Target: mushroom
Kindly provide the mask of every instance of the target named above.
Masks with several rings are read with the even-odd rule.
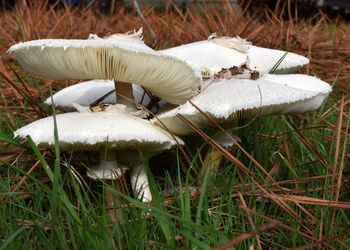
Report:
[[[35,75],[57,80],[70,79],[114,79],[116,93],[118,93],[118,104],[126,104],[126,112],[136,111],[131,83],[143,86],[158,96],[171,103],[180,104],[197,94],[202,81],[199,73],[182,60],[157,52],[145,45],[141,38],[142,29],[137,32],[113,35],[103,39],[93,35],[87,40],[46,39],[26,42],[14,45],[8,51],[17,59],[24,69]],[[107,118],[117,123],[120,118],[123,125],[126,117],[118,115],[115,119],[113,114],[101,120],[94,119],[90,122],[97,123],[102,122],[107,124]],[[90,108],[77,106],[81,112],[86,112]],[[95,130],[86,130],[81,133],[95,133]],[[139,128],[138,132],[145,133],[145,129]],[[72,122],[81,123],[72,119],[64,123]],[[127,125],[120,133],[126,133]],[[50,134],[52,143],[54,134]],[[128,125],[132,124],[130,118]],[[135,117],[132,121],[137,122]],[[77,129],[81,130],[81,125]],[[134,131],[131,133],[139,134]],[[102,136],[104,140],[108,139]]]
[[[210,77],[218,73],[222,68],[239,67],[245,64],[249,69],[258,71],[262,73],[269,73],[273,67],[275,65],[281,60],[279,66],[275,69],[275,73],[291,73],[303,66],[309,63],[309,59],[303,56],[294,53],[273,49],[264,48],[256,46],[239,37],[218,37],[215,33],[206,40],[183,45],[159,51],[164,54],[176,57],[185,61],[201,72],[204,77]]]
[[[155,51],[143,43],[142,39],[142,28],[136,33],[117,34],[104,38],[100,38],[95,35],[90,35],[89,39],[85,40],[65,39],[46,39],[29,41],[13,45],[8,51],[15,57],[23,68],[34,75],[55,80],[78,79],[107,79],[119,82],[119,87],[132,94],[131,85],[122,83],[131,83],[140,85],[146,88],[152,92],[157,96],[173,104],[181,104],[198,93],[201,81],[200,72],[197,72],[184,61],[168,55]]]
[[[192,129],[185,124],[178,114],[184,117],[200,128],[206,128],[212,124],[203,113],[210,117],[216,122],[220,124],[231,124],[236,121],[239,117],[253,118],[259,115],[281,114],[294,113],[300,113],[318,109],[321,104],[331,91],[331,86],[315,77],[300,74],[280,75],[266,74],[255,80],[247,79],[240,79],[218,80],[213,82],[198,95],[188,102],[173,109],[157,116],[157,119],[153,119],[154,124],[165,127],[176,135],[186,135],[192,133]]]
[[[98,112],[92,112],[86,107],[76,106],[80,112],[73,112],[57,115],[55,118],[57,123],[58,141],[61,149],[68,151],[96,151],[100,152],[100,162],[98,166],[89,170],[88,174],[91,178],[98,179],[116,179],[122,175],[124,169],[129,169],[133,172],[131,179],[132,187],[135,193],[144,201],[151,201],[151,195],[148,185],[147,178],[139,154],[141,152],[147,155],[152,154],[166,150],[178,144],[183,144],[182,140],[175,136],[173,137],[167,132],[158,127],[153,126],[150,121],[138,117],[134,114],[128,112],[125,105],[118,104],[107,107],[104,111]],[[50,148],[54,147],[54,117],[50,116],[33,122],[19,129],[14,132],[15,137],[25,138],[29,135],[36,145],[43,147]]]
[[[65,112],[75,111],[74,104],[78,104],[82,106],[89,106],[98,100],[102,98],[101,103],[112,104],[116,104],[117,97],[112,94],[115,90],[114,82],[109,80],[92,80],[72,85],[61,90],[54,94],[52,98],[55,108],[59,109]],[[135,103],[142,106],[149,108],[152,112],[156,112],[161,106],[165,104],[164,100],[157,101],[154,103],[152,103],[153,100],[147,92],[143,88],[138,85],[132,84],[133,91],[133,95],[135,99]],[[45,100],[45,104],[52,106],[51,96]]]
[[[248,79],[233,79],[216,80],[202,90],[202,92],[191,100],[176,108],[161,114],[152,120],[156,125],[165,128],[175,134],[180,135],[187,135],[193,132],[192,128],[185,123],[183,118],[187,119],[194,125],[203,129],[212,125],[212,120],[227,127],[232,127],[239,118],[253,118],[260,115],[298,113],[310,111],[318,109],[324,100],[331,91],[331,86],[315,77],[300,74],[284,75],[276,75],[266,74],[256,80]],[[215,148],[211,147],[205,157],[200,174],[200,179],[204,177],[204,173],[208,171],[212,173],[217,169],[222,159],[222,153]],[[219,140],[214,137],[221,146],[232,146],[226,142],[235,143],[225,134],[219,136]]]
[[[104,96],[115,89],[114,82],[107,80],[92,80],[75,84],[62,89],[50,97],[47,98],[44,103],[51,106],[53,101],[55,108],[61,110],[65,112],[76,111],[72,104],[74,103],[78,104],[82,106],[88,106],[92,103]],[[110,95],[105,97],[102,103],[115,104],[117,97],[114,95]],[[133,92],[134,96],[139,93],[135,89],[136,84],[133,88]]]

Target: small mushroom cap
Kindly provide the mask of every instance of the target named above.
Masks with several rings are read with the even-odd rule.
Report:
[[[210,76],[219,72],[223,68],[229,68],[234,66],[239,67],[246,63],[248,58],[248,65],[250,69],[259,71],[263,73],[268,73],[273,67],[284,55],[286,51],[265,48],[254,46],[242,39],[236,38],[222,37],[224,38],[215,38],[210,40],[206,40],[188,44],[168,49],[162,50],[159,52],[184,60],[198,70],[202,72],[203,76]],[[309,59],[303,56],[289,52],[274,73],[291,73],[303,66],[309,63]]]
[[[59,91],[52,96],[54,103],[56,108],[66,112],[71,111],[76,111],[72,103],[78,104],[82,106],[88,106],[92,103],[97,100],[101,97],[110,92],[115,90],[115,86],[113,81],[105,80],[92,80],[90,81],[82,82],[65,88]],[[151,101],[148,95],[141,86],[133,84],[133,92],[136,104],[139,104],[145,106]],[[116,104],[116,97],[115,93],[111,93],[102,103]],[[45,104],[51,105],[51,97],[46,99]],[[160,107],[165,104],[165,101],[161,101],[158,103]]]
[[[112,36],[105,39],[94,36],[87,40],[61,39],[53,39],[35,40],[17,44],[12,46],[9,51],[19,62],[23,68],[34,75],[56,80],[75,79],[106,79],[137,84],[145,87],[161,98],[175,104],[181,104],[195,95],[198,91],[201,81],[200,72],[196,72],[184,61],[155,51],[150,48],[139,38],[134,35],[121,35]]]
[[[244,79],[234,79],[215,82],[190,101],[199,108],[199,109],[218,123],[230,123],[241,117],[246,118],[252,118],[259,115],[299,113],[315,110],[320,106],[325,98],[331,91],[331,86],[315,77],[300,74],[284,75],[273,75],[267,74],[256,80]],[[162,127],[163,125],[173,133],[179,135],[191,134],[194,131],[189,127],[176,114],[180,114],[188,119],[198,127],[203,128],[210,126],[211,122],[196,108],[189,102],[172,110],[159,115],[152,121],[156,124]]]
[[[127,113],[118,113],[106,112],[86,113],[80,113],[76,112],[61,114],[56,116],[59,144],[63,150],[99,150],[105,148],[118,150],[125,149],[134,149],[149,152],[155,152],[169,149],[178,143],[183,144],[182,140],[176,137],[177,143],[170,134],[160,128],[153,125],[147,120],[139,118]],[[37,146],[50,148],[54,146],[54,121],[52,116],[35,121],[15,131],[14,135],[24,138],[29,135]]]

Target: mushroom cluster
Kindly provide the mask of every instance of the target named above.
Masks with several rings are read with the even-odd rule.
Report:
[[[35,75],[52,79],[111,79],[113,83],[101,80],[86,82],[63,90],[55,95],[52,99],[55,104],[57,100],[58,107],[66,111],[74,110],[78,111],[48,117],[34,122],[15,131],[15,136],[24,137],[29,135],[38,146],[47,147],[54,147],[54,118],[57,122],[58,142],[63,150],[100,151],[100,164],[96,167],[89,170],[88,175],[93,178],[108,179],[116,179],[122,175],[125,169],[130,169],[130,180],[135,194],[144,201],[151,201],[151,196],[143,163],[140,159],[140,152],[149,156],[183,143],[181,139],[154,125],[148,119],[143,119],[147,114],[136,105],[134,98],[139,104],[154,98],[145,97],[141,88],[136,85],[141,85],[168,102],[176,104],[182,103],[196,94],[199,90],[201,78],[185,61],[155,51],[143,43],[141,31],[114,35],[103,39],[93,36],[86,40],[58,40],[50,39],[30,41],[14,45],[8,51],[17,59],[24,69]],[[95,103],[95,98],[103,97],[110,89],[117,91],[118,96],[110,99],[111,103]],[[51,100],[45,102],[52,105]]]
[[[203,130],[211,126],[211,120],[230,128],[240,117],[251,118],[261,115],[298,113],[316,110],[331,91],[330,85],[315,77],[298,74],[288,74],[309,63],[308,59],[299,55],[278,50],[257,47],[240,38],[218,37],[215,33],[206,40],[158,51],[149,48],[142,40],[142,30],[101,38],[91,34],[88,40],[79,40],[49,39],[32,41],[16,44],[8,50],[19,62],[24,69],[37,76],[58,80],[69,79],[100,79],[81,83],[65,88],[46,100],[46,104],[51,105],[68,113],[56,115],[59,143],[62,149],[86,151],[93,150],[100,152],[100,163],[97,167],[89,169],[88,176],[101,179],[114,179],[123,174],[126,169],[130,170],[131,183],[135,194],[144,201],[150,201],[152,197],[148,188],[148,181],[139,153],[149,156],[183,143],[179,136],[191,134],[193,130],[184,122],[184,118]],[[23,137],[30,136],[38,146],[49,147],[54,146],[54,117],[48,117],[34,122],[15,131],[15,136]],[[166,102],[177,106],[171,109],[161,108]],[[268,74],[272,70],[280,75]]]

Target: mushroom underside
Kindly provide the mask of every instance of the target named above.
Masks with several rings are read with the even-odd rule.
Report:
[[[102,41],[100,44],[90,40],[38,40],[16,45],[10,48],[10,51],[19,62],[23,68],[34,75],[55,80],[78,79],[107,79],[137,84],[147,88],[161,98],[175,104],[180,104],[197,94],[199,86],[201,82],[199,72],[195,72],[186,62],[170,56],[162,54],[152,50],[136,50],[120,47],[110,42],[106,46]]]

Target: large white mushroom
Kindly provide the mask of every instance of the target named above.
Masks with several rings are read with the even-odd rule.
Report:
[[[202,112],[220,124],[228,124],[234,122],[240,117],[251,118],[261,115],[299,113],[316,110],[331,91],[331,86],[327,83],[315,77],[300,74],[280,75],[266,74],[255,80],[247,79],[240,79],[218,80],[213,82],[189,102],[179,106],[174,109],[159,115],[153,121],[156,125],[164,126],[170,131],[177,135],[186,135],[194,132],[178,115],[178,113],[200,128],[206,128],[212,123]]]
[[[147,156],[169,149],[179,144],[183,144],[182,140],[176,136],[172,136],[167,132],[158,127],[153,126],[150,121],[137,117],[137,115],[127,112],[125,105],[118,104],[107,107],[105,111],[97,112],[91,112],[88,107],[77,107],[80,112],[73,112],[57,115],[56,117],[58,136],[58,142],[61,149],[68,151],[96,151],[100,152],[100,164],[96,167],[89,170],[88,174],[91,178],[102,179],[116,179],[122,175],[123,168],[130,169],[131,173],[131,181],[132,187],[136,195],[144,201],[150,201],[152,197],[148,185],[147,177],[140,159],[140,151]],[[24,138],[30,136],[34,143],[40,147],[53,148],[55,144],[54,135],[54,118],[51,116],[36,121],[25,126],[15,131],[13,135]]]
[[[297,69],[309,63],[309,59],[303,56],[289,52],[284,56],[287,51],[259,47],[253,45],[245,40],[238,37],[219,37],[212,35],[206,40],[187,44],[159,51],[162,53],[184,60],[201,72],[204,77],[209,77],[215,75],[223,68],[229,68],[234,66],[239,67],[245,64],[252,70],[256,70],[262,73],[269,73],[274,66],[281,60],[279,66],[275,69],[275,73],[292,73]]]
[[[197,72],[184,61],[168,55],[155,51],[142,42],[142,29],[135,33],[117,34],[102,39],[92,34],[88,40],[60,39],[47,39],[30,41],[14,45],[9,49],[9,53],[15,57],[24,69],[34,75],[55,80],[76,79],[102,79],[113,80],[119,83],[119,87],[127,88],[127,91],[132,92],[130,84],[126,85],[122,83],[131,83],[140,85],[148,89],[157,96],[173,104],[179,104],[183,103],[198,93],[201,81],[200,72]]]
[[[287,75],[274,75],[266,74],[256,80],[248,79],[239,79],[219,80],[211,82],[209,86],[204,87],[202,92],[190,101],[174,109],[159,115],[153,119],[153,123],[168,130],[177,135],[187,135],[194,132],[191,126],[187,124],[188,121],[199,128],[204,129],[213,125],[213,121],[227,128],[233,127],[240,118],[251,119],[263,115],[277,114],[300,113],[318,109],[322,103],[331,91],[331,86],[315,77],[297,74]],[[213,173],[218,167],[222,158],[222,153],[215,148],[211,147],[205,157],[200,177],[204,177],[204,172],[209,171]],[[232,140],[232,136],[229,137],[225,134],[220,134],[220,140],[216,141],[223,147],[227,146],[227,142],[234,144],[237,139]],[[184,118],[188,120],[184,122]]]

